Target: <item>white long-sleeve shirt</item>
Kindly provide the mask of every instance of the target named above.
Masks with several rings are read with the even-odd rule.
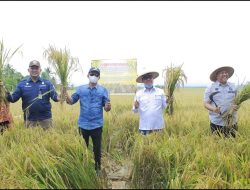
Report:
[[[134,101],[138,101],[139,102],[139,106],[136,110],[134,106],[133,105],[133,109],[132,109],[134,113],[139,112],[140,117],[139,128],[141,130],[152,130],[165,128],[164,127],[163,110],[166,108],[167,104],[166,100],[166,96],[164,94],[163,90],[155,87],[151,88],[153,89],[147,89],[145,88],[141,90],[137,91]]]

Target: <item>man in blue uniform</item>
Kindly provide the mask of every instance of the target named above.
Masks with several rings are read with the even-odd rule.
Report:
[[[56,102],[58,102],[59,98],[52,83],[48,80],[42,79],[40,76],[41,71],[41,67],[39,61],[34,60],[29,63],[29,67],[28,71],[30,74],[30,78],[23,80],[17,85],[16,89],[12,94],[8,93],[7,98],[8,101],[13,103],[17,101],[21,98],[22,100],[22,109],[24,112],[24,119],[26,127],[34,127],[39,125],[45,130],[52,126],[52,118],[50,98]]]
[[[77,88],[76,92],[72,94],[71,97],[67,95],[66,98],[67,103],[71,105],[76,103],[80,99],[80,115],[78,121],[80,135],[81,134],[85,140],[87,147],[89,144],[89,137],[93,138],[92,139],[93,145],[93,149],[95,161],[95,168],[98,174],[101,169],[101,141],[102,137],[103,117],[103,107],[106,112],[111,111],[111,106],[109,97],[107,89],[101,85],[97,84],[100,77],[100,69],[92,67],[89,71],[87,76],[89,79],[89,84],[83,85]]]
[[[227,137],[231,136],[235,137],[235,131],[237,131],[237,116],[235,111],[233,115],[234,120],[234,124],[232,129],[226,127],[225,122],[222,118],[223,113],[224,113],[229,109],[233,102],[233,100],[236,95],[237,91],[235,85],[232,83],[228,82],[228,79],[233,75],[234,71],[235,70],[231,67],[225,66],[217,69],[212,72],[210,76],[210,80],[214,82],[211,85],[206,88],[204,96],[204,105],[209,111],[210,126],[211,128],[212,133],[216,132],[217,134],[221,133],[225,135]],[[234,110],[237,111],[239,106],[233,105],[234,106]]]

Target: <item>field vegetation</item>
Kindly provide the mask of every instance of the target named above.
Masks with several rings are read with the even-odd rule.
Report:
[[[212,135],[209,128],[208,112],[203,106],[203,94],[205,89],[199,88],[176,89],[175,100],[175,111],[173,115],[164,114],[166,127],[163,132],[144,136],[138,134],[139,115],[132,112],[133,96],[111,95],[112,110],[104,115],[104,121],[102,151],[103,155],[102,160],[103,174],[100,178],[95,175],[92,145],[87,149],[83,140],[78,133],[77,121],[80,107],[79,103],[72,106],[65,105],[63,110],[59,103],[52,102],[54,128],[44,132],[41,128],[24,129],[21,101],[11,105],[15,126],[0,136],[0,188],[112,188],[112,180],[119,167],[121,172],[118,180],[124,180],[127,188],[140,188],[144,189],[157,188],[250,188],[250,118],[250,101],[243,102],[238,112],[238,123],[239,129],[236,138],[226,138]]]

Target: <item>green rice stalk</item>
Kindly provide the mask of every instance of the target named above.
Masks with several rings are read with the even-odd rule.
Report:
[[[75,58],[71,56],[69,49],[66,48],[66,47],[63,49],[57,49],[56,47],[49,45],[49,48],[44,51],[44,57],[47,58],[48,61],[55,71],[55,73],[58,77],[60,81],[60,101],[62,105],[65,100],[65,96],[69,82],[68,82],[71,76],[74,72],[78,70],[79,62],[78,58]]]
[[[225,127],[226,126],[230,128],[232,128],[234,123],[234,120],[233,115],[235,111],[234,112],[233,105],[237,105],[239,108],[241,104],[245,101],[249,99],[250,99],[250,82],[249,82],[245,85],[244,85],[237,95],[235,97],[233,101],[233,103],[227,112],[225,112],[222,116],[223,119],[225,123]]]
[[[180,87],[184,86],[184,83],[187,82],[187,78],[184,72],[181,68],[182,68],[183,64],[179,66],[175,67],[171,64],[171,66],[166,69],[163,70],[164,84],[164,91],[167,96],[168,100],[168,105],[165,111],[170,115],[172,115],[174,111],[173,103],[174,101],[174,93],[175,89]]]
[[[7,104],[6,95],[6,90],[3,84],[4,80],[3,72],[4,68],[9,62],[12,57],[16,54],[21,47],[23,45],[21,45],[12,52],[11,49],[7,49],[5,48],[3,40],[1,41],[0,42],[0,104],[3,103]]]

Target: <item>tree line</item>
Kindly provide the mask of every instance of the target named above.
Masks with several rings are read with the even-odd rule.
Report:
[[[19,72],[14,69],[12,65],[8,64],[6,64],[3,68],[3,76],[6,88],[10,91],[14,91],[17,85],[20,81],[29,77],[29,75],[24,76]],[[51,81],[53,85],[57,86],[55,77],[52,74],[49,68],[47,68],[49,67],[45,68],[43,72],[41,73],[41,77],[44,79],[50,80]]]

